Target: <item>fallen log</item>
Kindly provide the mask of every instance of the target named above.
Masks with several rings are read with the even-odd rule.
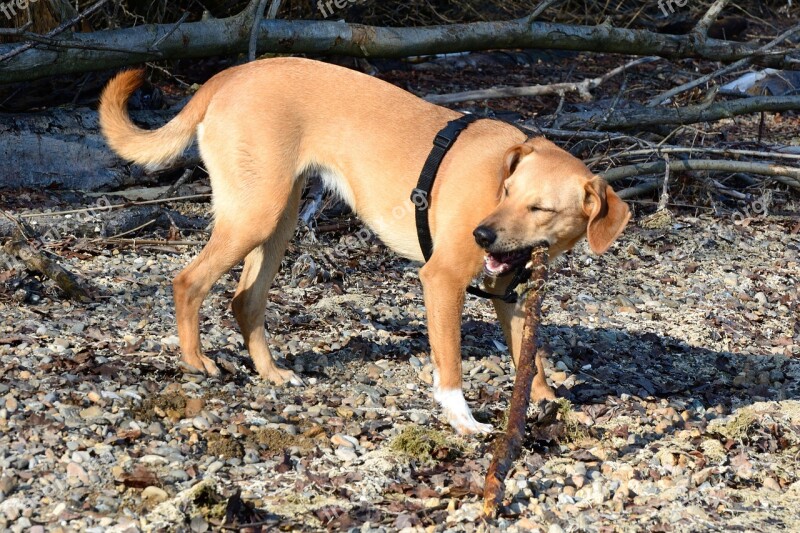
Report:
[[[145,175],[141,168],[135,167],[117,157],[107,146],[99,130],[97,112],[88,108],[72,109],[57,108],[44,113],[0,114],[0,159],[3,163],[0,173],[0,188],[42,188],[55,186],[61,188],[89,191],[120,188],[142,182]],[[174,117],[176,109],[153,111],[134,111],[132,115],[135,121],[147,128],[157,128]],[[163,172],[199,163],[199,152],[193,147]]]
[[[745,58],[752,58],[752,63],[775,68],[796,68],[800,62],[795,48],[763,51],[758,43],[740,43],[709,38],[697,39],[695,35],[675,35],[601,25],[589,26],[533,21],[527,16],[515,20],[418,27],[379,27],[335,21],[283,20],[262,20],[258,24],[257,51],[261,53],[341,55],[359,57],[378,57],[393,58],[480,50],[520,48],[583,51],[648,56],[655,55],[669,59],[694,58],[730,63]],[[0,45],[0,82],[9,83],[36,79],[57,74],[78,73],[123,67],[154,60],[197,58],[248,52],[254,10],[250,6],[237,15],[222,19],[205,19],[197,22],[172,24],[145,24],[131,28],[72,34],[61,40],[54,39],[32,46],[28,43]]]
[[[487,473],[484,488],[484,505],[483,512],[486,517],[494,517],[503,498],[505,479],[514,461],[518,457],[525,434],[527,414],[533,380],[537,371],[534,361],[537,345],[537,335],[541,320],[541,307],[548,273],[547,269],[548,255],[546,248],[539,247],[534,249],[531,255],[531,279],[524,302],[525,321],[519,358],[516,368],[516,374],[513,391],[508,413],[506,431],[496,439],[493,449],[493,458]]]

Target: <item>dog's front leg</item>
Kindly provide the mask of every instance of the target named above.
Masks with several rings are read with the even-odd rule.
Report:
[[[522,334],[525,318],[521,303],[511,304],[495,299],[493,303],[515,366],[517,366],[522,342]],[[556,398],[554,391],[546,382],[543,360],[543,349],[538,349],[535,356],[535,362],[537,369],[533,382],[531,397],[532,401],[547,400],[552,400]],[[487,287],[494,293],[503,295],[511,279],[510,275],[487,283]]]
[[[435,256],[420,271],[428,320],[429,339],[434,367],[434,397],[441,407],[447,420],[460,435],[492,432],[491,425],[479,423],[473,417],[464,397],[462,388],[461,339],[461,319],[465,295],[465,289],[469,281],[462,273],[451,270],[451,265],[438,265]]]

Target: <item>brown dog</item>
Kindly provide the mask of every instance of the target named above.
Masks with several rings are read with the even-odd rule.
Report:
[[[133,125],[126,111],[127,99],[144,78],[140,71],[124,71],[109,83],[99,104],[101,125],[110,146],[125,159],[154,168],[174,159],[196,138],[213,186],[214,230],[202,253],[173,281],[176,315],[183,362],[213,375],[220,373],[214,362],[200,352],[199,309],[211,286],[228,270],[244,259],[244,269],[231,306],[259,375],[274,383],[303,384],[297,375],[276,365],[265,338],[264,315],[268,292],[295,227],[305,178],[315,173],[352,208],[385,244],[404,257],[422,262],[410,196],[436,133],[459,113],[426,102],[390,84],[344,68],[304,59],[282,58],[254,62],[226,70],[209,80],[174,119],[158,130],[146,131]],[[593,175],[580,161],[543,138],[530,139],[508,123],[480,119],[463,132],[442,163],[431,196],[430,224],[435,248],[432,258],[420,269],[435,374],[434,393],[452,427],[462,434],[491,431],[491,426],[475,422],[462,394],[460,328],[465,289],[484,266],[488,274],[495,276],[494,291],[500,293],[509,282],[504,274],[516,268],[532,244],[547,241],[551,258],[573,246],[585,234],[594,253],[603,253],[624,228],[630,216],[628,208],[601,179]],[[493,300],[515,362],[520,348],[522,315],[515,305]],[[534,383],[534,398],[553,398],[553,393],[546,383],[541,359],[537,359],[538,374]]]

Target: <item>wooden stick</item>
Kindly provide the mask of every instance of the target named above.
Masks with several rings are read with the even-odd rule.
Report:
[[[9,255],[18,257],[30,270],[36,271],[53,280],[67,295],[72,300],[86,303],[92,300],[88,293],[75,276],[55,261],[45,256],[42,252],[31,246],[20,231],[1,249]]]
[[[513,463],[518,456],[524,439],[527,415],[533,379],[537,372],[534,360],[537,347],[537,335],[541,319],[541,308],[548,272],[547,268],[548,253],[546,248],[540,247],[534,249],[531,255],[532,272],[531,280],[524,303],[525,319],[521,347],[505,433],[498,437],[493,448],[493,458],[486,476],[484,492],[484,516],[494,517],[504,495],[504,481]]]

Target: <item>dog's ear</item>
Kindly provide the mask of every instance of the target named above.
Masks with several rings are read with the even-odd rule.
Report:
[[[508,149],[504,157],[504,163],[503,180],[507,179],[512,174],[523,157],[524,157],[534,151],[533,147],[527,143],[523,143],[514,146]]]
[[[597,178],[585,183],[585,190],[584,211],[589,219],[587,229],[587,240],[592,251],[597,254],[603,254],[622,232],[630,219],[631,214],[627,204],[620,199],[609,185],[603,179]]]

